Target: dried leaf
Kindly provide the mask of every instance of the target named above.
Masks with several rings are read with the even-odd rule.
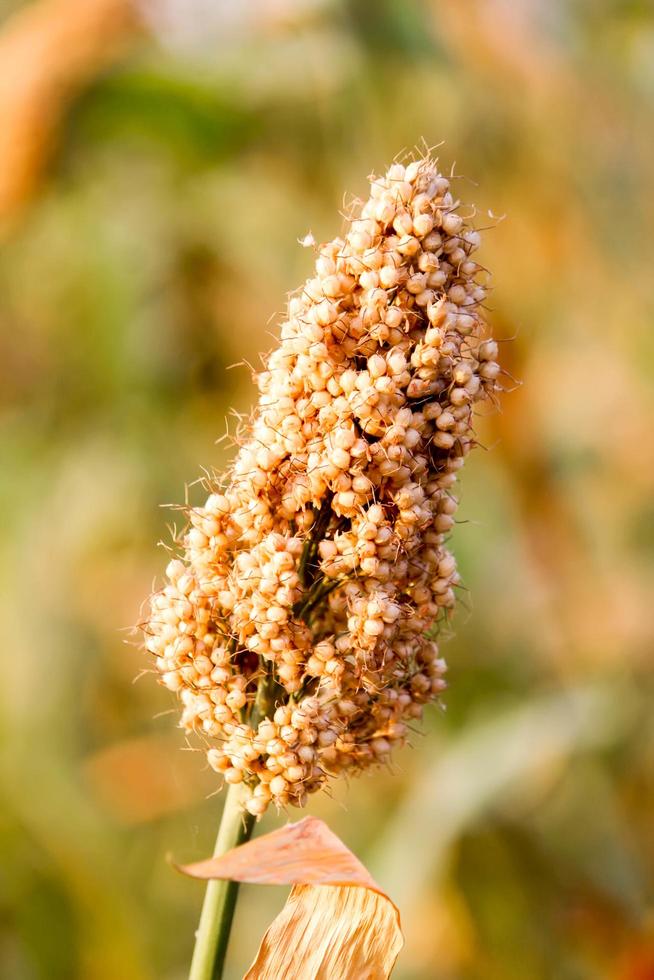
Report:
[[[239,847],[221,856],[181,868],[183,872],[197,878],[227,878],[243,882],[294,885],[284,908],[266,932],[255,960],[246,975],[246,980],[272,980],[310,977],[322,980],[385,980],[391,972],[403,943],[398,910],[370,876],[366,869],[321,820],[308,817]]]

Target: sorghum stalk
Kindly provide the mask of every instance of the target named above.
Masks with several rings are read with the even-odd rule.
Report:
[[[239,882],[228,880],[210,880],[207,884],[192,957],[189,980],[218,980],[222,977],[239,889]],[[217,857],[248,841],[257,818],[244,808],[243,784],[233,784],[228,786],[213,854]],[[253,713],[253,721],[266,717],[274,707],[274,688],[272,678],[269,672],[260,677]]]
[[[224,880],[210,880],[207,885],[192,958],[189,980],[221,980],[239,887],[239,882]],[[256,818],[244,810],[243,788],[242,784],[229,786],[227,791],[213,856],[219,856],[247,841],[251,835]]]

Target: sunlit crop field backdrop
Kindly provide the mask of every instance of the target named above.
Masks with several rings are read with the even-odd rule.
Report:
[[[220,438],[253,403],[252,369],[272,343],[286,295],[309,274],[313,253],[297,243],[310,230],[320,242],[340,232],[344,199],[365,192],[365,176],[424,139],[456,174],[459,197],[476,205],[484,238],[482,261],[494,274],[490,316],[514,390],[478,423],[482,446],[462,472],[460,514],[452,539],[466,587],[443,649],[451,668],[443,712],[434,709],[392,766],[310,799],[308,812],[326,819],[400,906],[406,943],[394,976],[399,980],[646,980],[654,975],[654,719],[652,701],[654,495],[654,285],[651,244],[654,233],[654,12],[648,0],[335,0],[217,1],[145,0],[134,21],[127,0],[86,0],[85,8],[114,7],[106,37],[75,29],[77,0],[0,3],[0,496],[1,508],[0,976],[13,980],[181,980],[187,969],[203,889],[170,866],[209,855],[221,804],[216,777],[178,728],[173,697],[156,684],[128,631],[167,560],[158,542],[182,516],[160,504],[201,501],[201,467],[222,467],[231,450]],[[284,897],[283,888],[243,888],[228,975],[241,976]],[[271,811],[261,829],[282,823]]]

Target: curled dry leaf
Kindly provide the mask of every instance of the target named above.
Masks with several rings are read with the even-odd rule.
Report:
[[[294,885],[285,906],[266,932],[254,962],[246,975],[246,980],[297,980],[308,977],[318,980],[380,980],[389,977],[403,943],[398,910],[375,882],[362,864],[320,819],[308,817],[243,845],[223,855],[180,868],[184,873],[200,879],[221,878],[260,884],[289,884]]]

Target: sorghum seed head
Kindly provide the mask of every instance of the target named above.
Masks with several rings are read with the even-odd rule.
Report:
[[[476,278],[482,269],[471,257],[481,239],[456,210],[448,183],[430,157],[392,166],[384,178],[371,178],[371,197],[353,217],[345,236],[319,247],[314,274],[290,300],[278,343],[258,378],[259,401],[230,470],[191,517],[182,555],[167,564],[167,585],[152,598],[145,642],[165,685],[182,700],[182,725],[216,741],[208,753],[209,764],[229,782],[247,784],[246,809],[258,817],[271,803],[300,805],[331,776],[383,762],[408,733],[405,721],[421,717],[422,705],[439,697],[445,666],[434,640],[439,616],[454,605],[458,574],[444,540],[453,527],[457,502],[450,491],[465,457],[475,443],[472,425],[473,406],[498,390],[497,343],[484,337],[483,288]],[[252,727],[258,677],[268,671],[276,684],[275,711]]]

